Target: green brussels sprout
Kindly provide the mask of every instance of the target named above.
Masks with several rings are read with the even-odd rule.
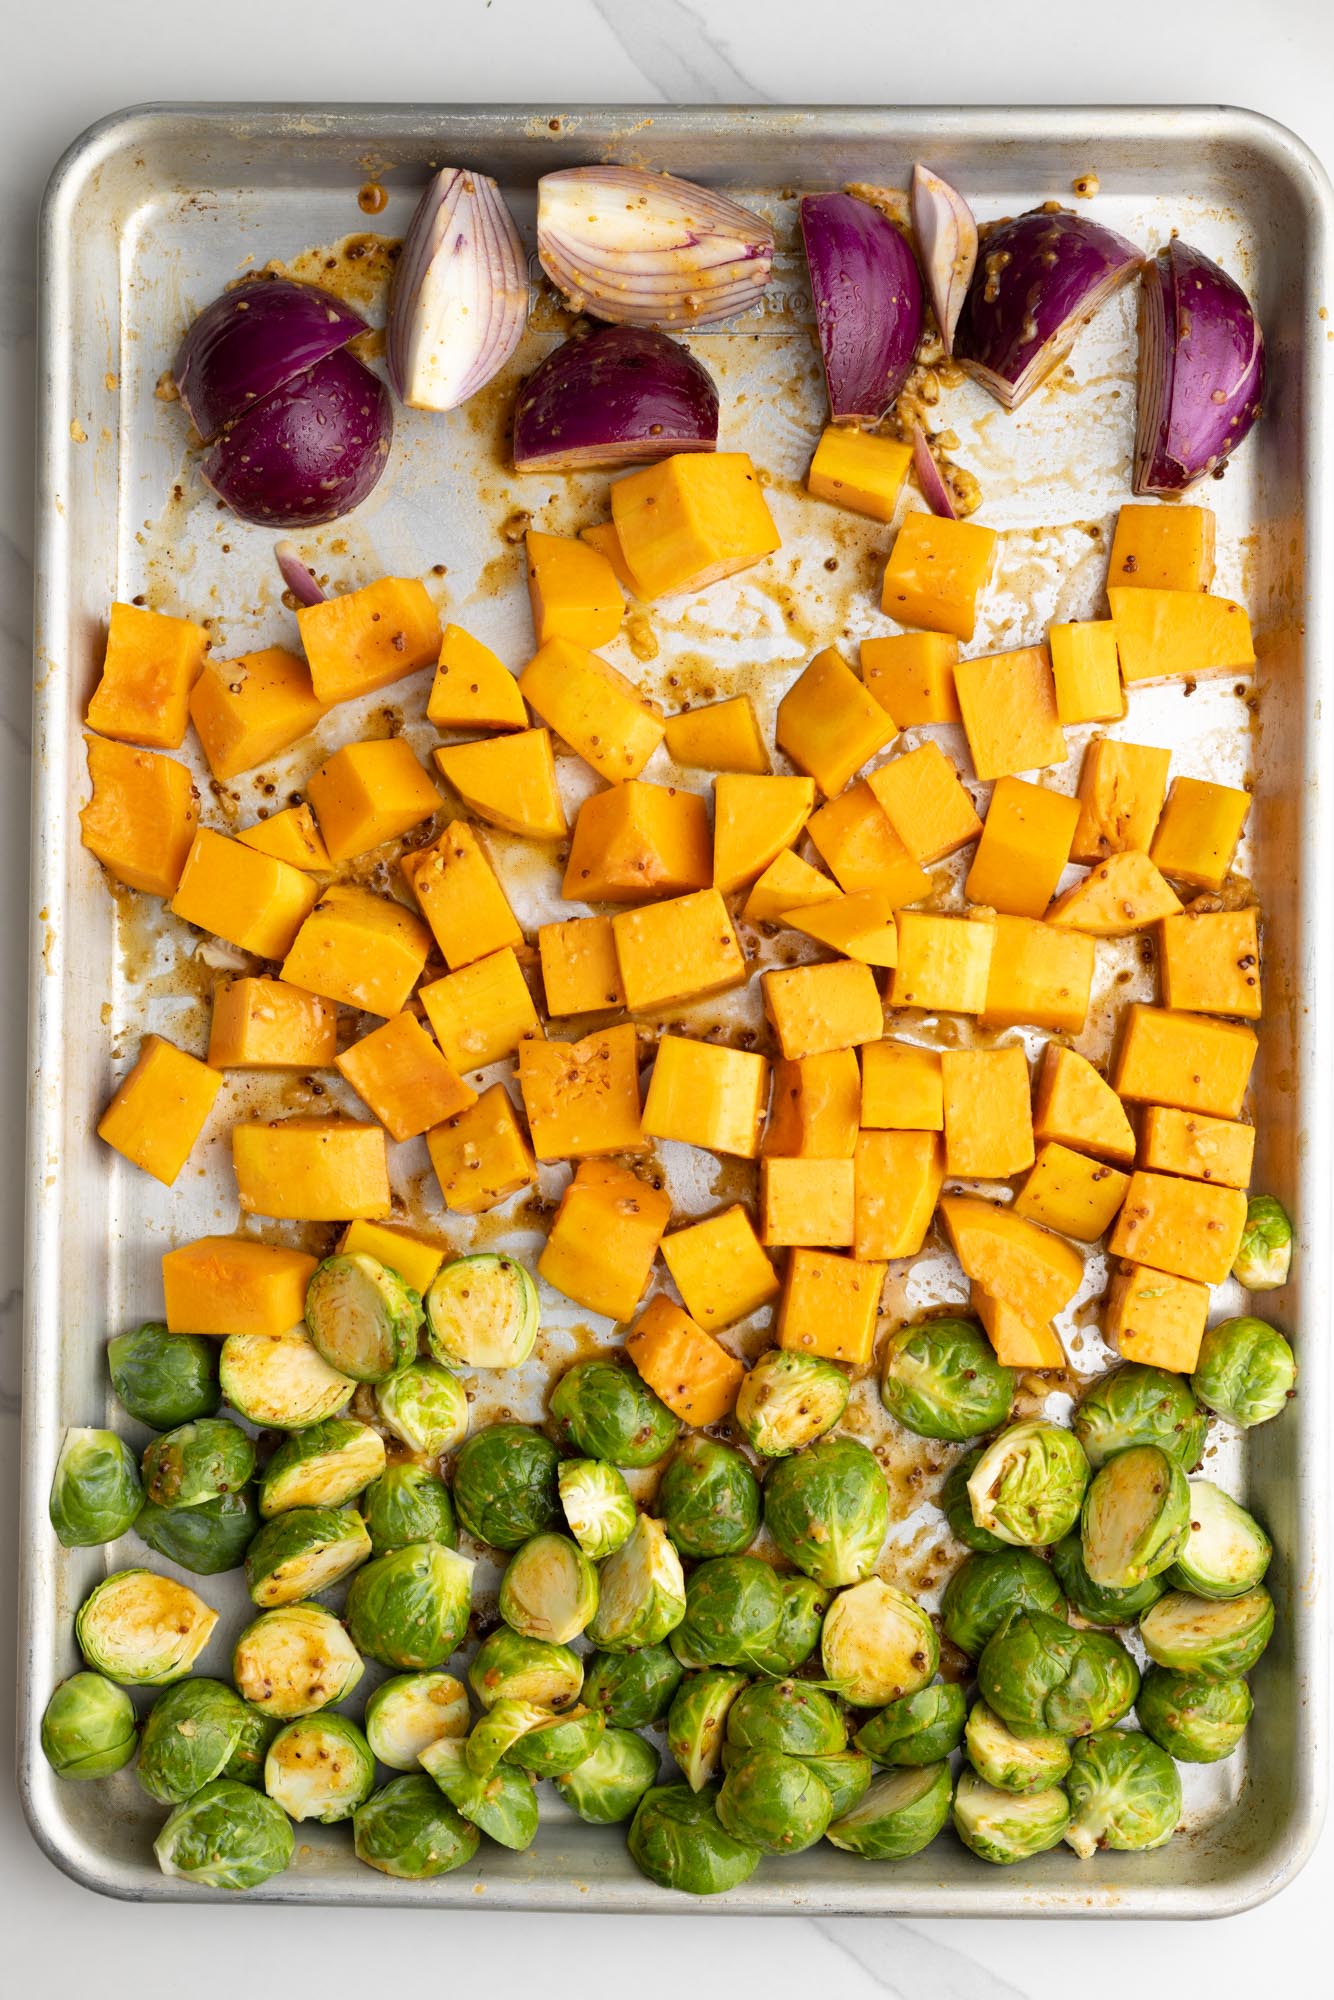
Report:
[[[245,1705],[231,1687],[215,1679],[200,1677],[184,1679],[167,1688],[156,1700],[143,1725],[137,1774],[140,1784],[151,1797],[166,1805],[183,1803],[215,1778],[223,1776],[247,1725]]]
[[[296,1822],[312,1819],[328,1825],[349,1819],[373,1792],[375,1775],[374,1758],[363,1732],[351,1719],[332,1710],[288,1722],[272,1739],[264,1762],[264,1790]]]
[[[1242,1595],[1263,1581],[1273,1553],[1271,1539],[1251,1514],[1215,1484],[1206,1480],[1190,1481],[1189,1528],[1185,1543],[1166,1579],[1175,1588],[1206,1598],[1221,1599]]]
[[[606,1728],[592,1753],[579,1765],[555,1778],[556,1789],[568,1805],[587,1823],[602,1825],[617,1823],[631,1818],[642,1798],[657,1780],[659,1760],[657,1752],[631,1729]]]
[[[1266,1648],[1274,1627],[1274,1604],[1265,1586],[1259,1586],[1241,1596],[1226,1600],[1209,1600],[1180,1591],[1170,1591],[1140,1619],[1139,1633],[1149,1658],[1159,1665],[1181,1673],[1231,1680],[1249,1674]]]
[[[220,1404],[217,1342],[197,1334],[173,1334],[161,1323],[145,1323],[134,1331],[112,1337],[107,1346],[109,1376],[118,1399],[131,1417],[157,1430],[167,1430],[187,1422],[214,1415]]]
[[[1118,1720],[1132,1707],[1140,1680],[1134,1661],[1119,1641],[1107,1633],[1076,1629],[1041,1611],[1018,1611],[1005,1622],[986,1645],[978,1664],[978,1685],[983,1698],[1017,1734],[1087,1735]]]
[[[578,1699],[584,1682],[584,1663],[569,1648],[529,1639],[502,1626],[483,1641],[468,1669],[468,1682],[484,1710],[503,1698],[528,1700],[550,1710],[562,1711]]]
[[[371,1557],[371,1542],[360,1514],[351,1508],[306,1507],[290,1509],[265,1523],[250,1545],[245,1562],[247,1587],[252,1601],[263,1608],[285,1605],[312,1596],[343,1579]]]
[[[503,1698],[493,1704],[467,1734],[464,1745],[466,1760],[470,1769],[481,1776],[487,1776],[503,1761],[507,1753],[528,1732],[542,1726],[551,1719],[550,1711],[531,1701]]]
[[[1079,1441],[1071,1431],[1041,1420],[1030,1420],[1010,1426],[984,1450],[968,1480],[968,1493],[975,1523],[1010,1545],[1037,1547],[1058,1542],[1078,1521],[1090,1468]]]
[[[619,1468],[596,1459],[570,1459],[560,1462],[557,1477],[560,1505],[571,1534],[583,1553],[594,1561],[601,1561],[621,1548],[634,1530],[638,1511]]]
[[[873,1762],[865,1752],[850,1748],[841,1751],[803,1757],[802,1761],[819,1777],[829,1791],[831,1802],[831,1824],[852,1811],[863,1800],[875,1774]]]
[[[551,1433],[559,1447],[631,1469],[648,1467],[660,1460],[680,1433],[680,1422],[633,1369],[609,1358],[595,1357],[567,1369],[552,1393],[549,1403]]]
[[[49,1520],[64,1547],[96,1546],[120,1538],[134,1522],[143,1498],[138,1468],[133,1453],[113,1431],[86,1428],[67,1430],[56,1465],[49,1499]]]
[[[777,1462],[763,1487],[765,1526],[785,1557],[806,1575],[831,1588],[858,1582],[871,1574],[889,1526],[889,1497],[884,1475],[871,1450],[854,1439],[842,1436],[822,1438],[798,1456]]]
[[[1001,1538],[978,1526],[974,1520],[968,1490],[968,1481],[983,1454],[982,1447],[977,1447],[955,1463],[943,1484],[937,1501],[953,1538],[974,1552],[993,1553],[1008,1546]]]
[[[683,1620],[687,1592],[680,1561],[662,1523],[642,1514],[630,1539],[600,1566],[598,1605],[586,1629],[590,1642],[602,1651],[633,1651],[661,1641]]]
[[[966,1769],[960,1774],[953,1805],[954,1828],[963,1844],[978,1858],[999,1865],[1007,1865],[1036,1856],[1060,1844],[1071,1816],[1068,1795],[1058,1786],[1018,1793],[992,1787],[972,1769]]]
[[[574,1541],[563,1535],[551,1531],[528,1539],[512,1556],[501,1579],[498,1602],[499,1615],[514,1630],[532,1638],[565,1645],[584,1631],[597,1610],[599,1599],[598,1571]]]
[[[758,1673],[781,1677],[789,1674],[805,1662],[818,1645],[824,1616],[833,1593],[807,1576],[781,1576],[782,1607],[778,1626],[772,1640],[754,1653],[752,1664]]]
[[[775,1750],[753,1749],[745,1751],[723,1778],[714,1806],[720,1823],[733,1838],[773,1854],[798,1854],[822,1839],[832,1818],[832,1800],[828,1789],[815,1771],[799,1758]]]
[[[539,1812],[533,1777],[510,1765],[499,1765],[486,1777],[470,1769],[463,1743],[451,1738],[440,1738],[421,1752],[421,1765],[461,1816],[499,1844],[515,1851],[528,1848],[538,1829]]]
[[[1284,1335],[1259,1318],[1245,1316],[1227,1320],[1205,1331],[1191,1381],[1196,1397],[1216,1414],[1240,1428],[1249,1428],[1278,1416],[1295,1390],[1297,1371],[1294,1354]]]
[[[534,1427],[509,1422],[492,1424],[472,1434],[459,1449],[454,1460],[453,1496],[462,1526],[474,1540],[500,1550],[513,1550],[534,1534],[559,1526],[558,1452],[550,1440]]]
[[[263,1794],[235,1781],[220,1777],[173,1810],[153,1844],[162,1874],[213,1888],[241,1891],[255,1888],[287,1867],[295,1847],[291,1822],[279,1806]]]
[[[462,1738],[468,1734],[470,1715],[467,1691],[453,1675],[442,1671],[429,1671],[392,1677],[375,1688],[367,1700],[364,1718],[365,1735],[377,1760],[398,1772],[416,1772],[421,1750],[441,1737]]]
[[[824,1619],[821,1641],[822,1660],[826,1676],[852,1706],[880,1708],[929,1684],[939,1667],[939,1641],[931,1618],[909,1595],[875,1577],[837,1593]]]
[[[164,1685],[186,1676],[212,1633],[218,1614],[186,1586],[140,1567],[112,1573],[94,1588],[77,1612],[74,1636],[87,1665],[123,1685]]]
[[[1098,1468],[1115,1453],[1137,1445],[1156,1444],[1188,1474],[1199,1461],[1205,1442],[1209,1414],[1199,1406],[1185,1377],[1143,1363],[1124,1362],[1091,1384],[1072,1413],[1072,1427],[1092,1468]]]
[[[414,1452],[438,1456],[454,1449],[467,1437],[470,1419],[467,1395],[460,1380],[447,1369],[429,1360],[415,1361],[377,1385],[375,1392],[376,1411],[385,1426]]]
[[[785,1680],[760,1682],[745,1689],[731,1708],[727,1720],[727,1742],[741,1749],[772,1749],[796,1756],[814,1757],[839,1752],[847,1748],[848,1730],[836,1703],[821,1689],[809,1682]]]
[[[122,1768],[134,1755],[137,1738],[136,1714],[129,1696],[99,1673],[81,1670],[58,1685],[46,1705],[40,1728],[41,1749],[58,1777],[74,1780],[100,1779]]]
[[[1087,1486],[1081,1517],[1081,1539],[1085,1569],[1094,1585],[1118,1590],[1133,1589],[1170,1568],[1185,1543],[1190,1527],[1190,1484],[1179,1465],[1155,1445],[1129,1447],[1105,1461]]]
[[[455,1811],[429,1776],[418,1772],[390,1780],[357,1808],[353,1815],[354,1851],[362,1862],[395,1879],[426,1880],[446,1874],[473,1859],[480,1843],[479,1830]]]
[[[146,1500],[135,1519],[135,1531],[148,1547],[195,1574],[214,1575],[239,1567],[261,1523],[250,1487],[234,1493],[225,1493],[195,1506],[167,1508]]]
[[[1085,1567],[1081,1536],[1076,1532],[1067,1536],[1050,1551],[1050,1562],[1064,1595],[1077,1615],[1088,1623],[1105,1627],[1131,1625],[1164,1594],[1167,1584],[1164,1576],[1154,1576],[1133,1587],[1118,1589],[1094,1584]]]
[[[526,1731],[505,1753],[503,1761],[527,1771],[537,1778],[560,1776],[574,1769],[594,1752],[605,1730],[605,1719],[602,1711],[580,1705],[557,1717],[547,1716],[536,1726]]]
[[[1000,1363],[983,1329],[972,1319],[941,1316],[899,1328],[888,1341],[880,1394],[886,1411],[905,1428],[920,1436],[950,1442],[964,1442],[988,1433],[1007,1421],[1014,1393],[1014,1372]]]
[[[1145,1673],[1136,1705],[1137,1718],[1145,1732],[1178,1762],[1211,1763],[1229,1757],[1241,1742],[1255,1705],[1249,1687],[1243,1678],[1211,1679],[1200,1675],[1179,1673],[1152,1664]]]
[[[761,1507],[760,1486],[746,1458],[732,1447],[700,1433],[682,1439],[662,1476],[655,1503],[680,1554],[699,1560],[742,1553],[754,1539],[759,1527]]]
[[[1095,1732],[1075,1744],[1066,1787],[1072,1810],[1063,1838],[1081,1859],[1090,1859],[1100,1849],[1141,1852],[1167,1843],[1180,1821],[1182,1801],[1181,1781],[1172,1757],[1141,1731],[1110,1728]]]
[[[357,1572],[349,1589],[344,1614],[349,1633],[358,1650],[381,1663],[400,1670],[426,1670],[443,1664],[460,1644],[466,1633],[471,1610],[472,1562],[439,1542],[420,1542],[375,1557]]]
[[[1249,1291],[1266,1291],[1280,1288],[1288,1282],[1293,1246],[1293,1227],[1288,1215],[1277,1198],[1267,1195],[1250,1195],[1248,1202],[1246,1220],[1240,1244],[1232,1266],[1232,1275]]]
[[[988,1642],[1014,1609],[1040,1610],[1061,1617],[1063,1610],[1060,1586],[1050,1567],[1028,1549],[1008,1548],[993,1554],[971,1554],[949,1579],[941,1599],[941,1629],[953,1645],[976,1661]]]
[[[421,1298],[397,1273],[364,1252],[349,1252],[327,1257],[315,1270],[306,1290],[305,1321],[311,1340],[328,1365],[356,1382],[380,1383],[415,1360],[423,1313]]]
[[[276,1718],[266,1715],[242,1700],[242,1721],[239,1736],[221,1776],[244,1783],[262,1786],[264,1762],[269,1745],[282,1725]]]
[[[859,1804],[830,1825],[827,1831],[830,1842],[837,1848],[871,1860],[896,1860],[911,1857],[930,1844],[948,1821],[953,1787],[948,1763],[943,1762],[922,1766],[904,1766],[887,1771],[873,1778]]]
[[[702,1562],[691,1574],[685,1586],[685,1615],[672,1647],[685,1664],[751,1667],[757,1655],[774,1644],[783,1617],[784,1601],[782,1581],[761,1558],[738,1555]]]
[[[696,1793],[683,1783],[652,1787],[640,1801],[628,1834],[630,1857],[646,1877],[662,1887],[700,1896],[723,1893],[745,1882],[759,1863],[759,1849],[734,1838],[722,1827],[715,1809],[716,1792],[711,1786]]]
[[[692,1674],[683,1681],[670,1706],[667,1731],[668,1747],[693,1793],[701,1791],[717,1773],[729,1711],[748,1683],[744,1673],[726,1669],[710,1669]]]
[[[433,1469],[409,1460],[387,1466],[362,1496],[360,1509],[374,1552],[378,1555],[418,1542],[439,1542],[452,1549],[457,1545],[457,1531],[449,1491]]]
[[[763,1458],[782,1458],[802,1449],[833,1428],[843,1416],[851,1389],[848,1377],[835,1363],[805,1353],[773,1348],[761,1355],[740,1386],[735,1407],[735,1419],[751,1448]]]
[[[595,1653],[587,1660],[582,1696],[589,1705],[599,1707],[610,1726],[637,1730],[661,1719],[669,1709],[683,1676],[683,1668],[668,1644],[660,1642],[629,1653]]]
[[[905,1766],[935,1763],[949,1756],[962,1742],[967,1708],[961,1686],[951,1682],[935,1682],[889,1704],[860,1728],[853,1739],[857,1747],[883,1766]]]
[[[1009,1793],[1025,1793],[1058,1785],[1069,1770],[1072,1756],[1065,1737],[1048,1733],[1016,1735],[986,1702],[979,1698],[970,1710],[964,1732],[965,1753],[985,1785]]]
[[[364,1671],[364,1662],[334,1614],[318,1604],[302,1603],[265,1611],[243,1630],[236,1642],[232,1659],[233,1679],[240,1695],[264,1716],[284,1721],[309,1715],[345,1698],[356,1687]]]
[[[338,1417],[319,1422],[287,1438],[270,1459],[259,1483],[259,1509],[266,1519],[292,1509],[308,1507],[340,1507],[356,1497],[385,1472],[386,1458],[384,1443],[378,1432],[358,1420]]]
[[[511,1257],[492,1253],[480,1253],[451,1260],[440,1269],[425,1297],[428,1345],[435,1360],[447,1368],[500,1370],[519,1367],[530,1357],[539,1328],[538,1291],[528,1271]]]
[[[298,1431],[337,1415],[349,1404],[357,1384],[330,1366],[305,1334],[275,1338],[266,1335],[232,1334],[223,1341],[219,1361],[220,1381],[225,1400],[245,1418],[260,1427]]]
[[[255,1451],[253,1440],[229,1420],[207,1417],[156,1437],[143,1453],[143,1481],[146,1498],[157,1505],[167,1508],[202,1504],[222,1494],[242,1490],[254,1475]]]

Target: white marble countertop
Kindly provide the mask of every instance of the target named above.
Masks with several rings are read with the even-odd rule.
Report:
[[[581,101],[1232,102],[1278,117],[1334,162],[1334,11],[1325,0],[1219,0],[1204,10],[1172,0],[1118,0],[1116,7],[1027,10],[976,0],[917,10],[897,0],[839,0],[833,9],[767,0],[398,0],[383,10],[344,0],[41,0],[7,39],[0,115],[0,378],[5,442],[0,458],[0,883],[12,948],[0,955],[0,1256],[0,1520],[13,1521],[17,1468],[22,1255],[25,948],[32,520],[31,465],[35,223],[42,182],[67,141],[107,110],[150,99]],[[1277,1977],[1294,1990],[1319,1990],[1334,1881],[1334,1824],[1299,1882],[1265,1908],[1214,1926],[852,1921],[404,1915],[392,1923],[369,1911],[133,1907],[99,1900],[66,1880],[36,1850],[21,1818],[9,1768],[0,1770],[0,1990],[35,2000],[135,2000],[156,1984],[194,2000],[311,1992],[473,1986],[498,2000],[568,1986],[595,2000],[632,1991],[637,2000],[758,1990],[771,2000],[824,1991],[848,2000],[887,1994],[922,2000],[1096,2000],[1126,1992],[1200,1991],[1215,2000],[1254,1994]],[[0,1712],[12,1713],[14,1538],[0,1535]]]

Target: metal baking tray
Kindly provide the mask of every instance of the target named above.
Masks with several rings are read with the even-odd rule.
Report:
[[[428,1884],[395,1883],[355,1864],[345,1829],[300,1828],[295,1865],[256,1893],[261,1901],[545,1909],[1175,1917],[1234,1913],[1283,1887],[1309,1854],[1321,1820],[1326,1754],[1332,983],[1330,722],[1334,652],[1326,574],[1330,532],[1330,187],[1292,135],[1252,114],[1226,109],[761,109],[185,105],[122,112],[78,139],[53,176],[43,209],[28,1266],[24,1418],[21,1785],[33,1832],[56,1864],[93,1889],[136,1899],[199,1894],[157,1873],[150,1844],[160,1818],[127,1771],[106,1785],[60,1785],[41,1760],[36,1727],[51,1685],[74,1666],[71,1614],[97,1576],[145,1553],[138,1547],[62,1552],[44,1518],[52,1467],[65,1425],[111,1420],[102,1351],[108,1333],[160,1310],[158,1259],[167,1242],[237,1223],[222,1117],[171,1193],[96,1144],[93,1117],[149,1025],[202,1049],[210,974],[175,921],[111,896],[77,836],[86,783],[79,726],[113,595],[210,618],[221,655],[292,637],[267,536],[225,516],[189,467],[180,412],[155,392],[189,314],[241,271],[274,257],[373,297],[384,257],[348,236],[398,234],[432,165],[459,159],[497,176],[528,229],[538,175],[604,157],[671,169],[732,188],[775,216],[784,246],[768,300],[732,331],[696,338],[723,391],[724,441],[748,448],[766,476],[785,546],[769,565],[635,625],[613,655],[672,698],[749,687],[766,714],[816,645],[882,630],[873,586],[889,533],[799,498],[824,403],[792,223],[792,193],[856,181],[900,186],[920,155],[964,187],[984,218],[1070,194],[1076,176],[1097,173],[1096,214],[1151,250],[1175,227],[1245,278],[1267,331],[1273,376],[1266,420],[1208,499],[1220,513],[1219,589],[1247,600],[1260,634],[1256,680],[1137,691],[1123,734],[1172,746],[1175,771],[1249,779],[1258,795],[1247,856],[1266,914],[1268,1006],[1255,1094],[1261,1136],[1256,1180],[1294,1205],[1301,1237],[1293,1282],[1275,1309],[1296,1336],[1303,1390],[1284,1420],[1219,1448],[1208,1468],[1246,1494],[1274,1532],[1278,1633],[1255,1678],[1257,1712],[1243,1754],[1186,1772],[1187,1826],[1164,1850],[1081,1863],[1065,1848],[1009,1870],[986,1868],[946,1835],[913,1861],[877,1866],[825,1847],[760,1869],[745,1887],[706,1904],[657,1890],[632,1868],[621,1831],[583,1826],[552,1797],[529,1853],[485,1845],[480,1864]],[[1127,490],[1133,415],[1133,301],[1123,293],[1085,334],[1065,368],[1012,419],[971,386],[950,394],[949,415],[1005,546],[977,650],[1036,640],[1049,618],[1099,612],[1109,525]],[[530,637],[518,554],[502,533],[524,509],[557,531],[596,517],[604,479],[516,478],[506,467],[505,417],[514,378],[557,338],[559,318],[536,284],[529,334],[501,387],[446,420],[401,414],[390,471],[366,506],[303,544],[340,587],[386,572],[424,575],[440,603],[519,665]],[[951,1559],[930,1494],[949,1454],[910,1440],[890,1469],[895,1508],[884,1573],[927,1592]],[[545,1374],[574,1351],[615,1337],[548,1294],[541,1357],[518,1379],[477,1385],[479,1406],[537,1416]],[[703,1156],[667,1147],[663,1161],[680,1215],[713,1207],[736,1187]],[[962,1295],[957,1268],[941,1252],[891,1274],[891,1309]],[[465,1219],[443,1216],[418,1143],[396,1150],[395,1183],[426,1221],[461,1246]],[[553,885],[513,844],[494,852],[527,927],[542,919]],[[231,1638],[248,1608],[234,1576],[200,1585],[224,1616],[199,1669],[225,1672]],[[1066,1332],[1077,1372],[1105,1364],[1090,1305],[1105,1277],[1097,1256]],[[293,1103],[289,1084],[229,1083],[219,1111]],[[210,817],[252,819],[260,797],[243,785],[235,797],[203,794]],[[534,1249],[528,1213],[489,1222],[490,1239]],[[422,688],[405,683],[400,725],[424,745]],[[1144,971],[1107,950],[1097,1000]],[[305,744],[269,783],[298,782],[321,753]],[[370,179],[389,192],[384,215],[362,215],[356,193]],[[875,1431],[874,1383],[856,1393],[852,1421]],[[1107,1009],[1096,1004],[1082,1048],[1104,1052]],[[1052,782],[1073,787],[1081,734]],[[739,1330],[749,1353],[767,1341],[759,1325]]]

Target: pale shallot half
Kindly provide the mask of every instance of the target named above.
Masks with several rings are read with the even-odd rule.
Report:
[[[496,375],[517,347],[526,320],[528,299],[525,255],[519,232],[494,180],[465,168],[444,168],[429,183],[410,222],[395,271],[389,310],[386,355],[391,382],[401,401],[414,408],[443,412],[462,404]]]

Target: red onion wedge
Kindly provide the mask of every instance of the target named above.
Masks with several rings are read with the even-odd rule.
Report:
[[[1064,209],[1044,207],[998,223],[983,231],[978,260],[955,333],[954,358],[1008,409],[1015,409],[1069,353],[1078,334],[1104,301],[1141,266],[1141,253],[1127,240],[1089,218]]]
[[[1260,416],[1266,376],[1264,339],[1252,306],[1236,282],[1200,252],[1174,238],[1144,270],[1140,298],[1138,400],[1133,490],[1140,494],[1176,494],[1221,466]]]
[[[608,325],[581,337],[576,335],[548,354],[520,391],[514,420],[514,460],[517,470],[552,471],[650,461],[680,453],[716,449],[720,399],[711,375],[687,349],[655,329]]]
[[[775,246],[769,224],[720,193],[665,174],[610,165],[566,169],[542,176],[538,184],[537,242],[542,267],[573,309],[610,322],[655,328],[712,325],[731,318],[756,303],[768,283]]]
[[[955,329],[976,264],[979,238],[976,223],[968,203],[951,185],[920,162],[914,164],[911,188],[911,215],[919,256],[946,357],[952,356]]]
[[[927,437],[920,424],[912,423],[911,430],[913,465],[919,487],[932,513],[943,518],[958,519],[953,497],[931,451]]]
[[[923,291],[917,264],[905,239],[877,208],[845,192],[802,198],[800,216],[831,414],[835,421],[877,421],[897,397],[909,375],[924,323]]]
[[[205,443],[212,440],[222,429],[366,330],[366,321],[331,293],[279,277],[264,277],[226,291],[197,316],[182,341],[174,367],[176,385],[187,414]]]
[[[519,232],[494,180],[468,169],[446,167],[433,178],[420,199],[404,239],[391,290],[386,351],[390,379],[401,401],[413,408],[442,411],[456,407],[482,388],[504,365],[518,344],[526,321],[528,300],[525,254]]]
[[[326,600],[326,594],[309,568],[301,559],[294,542],[284,539],[276,543],[274,551],[276,562],[287,588],[302,606],[312,606]]]
[[[388,456],[393,424],[391,398],[382,382],[351,355],[339,350],[263,400],[228,427],[209,449],[201,468],[206,481],[241,519],[276,528],[312,526],[336,519],[364,500],[381,476]]]

